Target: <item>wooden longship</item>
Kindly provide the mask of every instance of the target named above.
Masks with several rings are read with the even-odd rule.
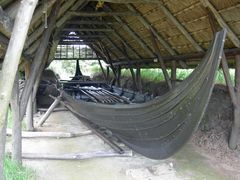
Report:
[[[83,101],[76,101],[71,96],[66,93],[61,94],[63,101],[67,108],[69,108],[74,111],[80,116],[100,126],[108,129],[125,144],[137,152],[150,158],[157,159],[162,159],[170,156],[181,148],[189,138],[200,122],[206,108],[213,88],[216,72],[218,68],[222,54],[226,31],[221,31],[223,32],[217,33],[211,47],[200,65],[196,68],[192,74],[177,87],[161,97],[158,97],[146,103],[126,105],[105,105],[97,103],[90,103]]]

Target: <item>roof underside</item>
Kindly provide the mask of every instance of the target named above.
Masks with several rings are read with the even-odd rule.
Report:
[[[88,44],[101,58],[106,59],[106,50],[113,62],[144,62],[156,58],[158,52],[154,45],[154,38],[159,46],[161,56],[173,60],[181,55],[185,55],[197,53],[201,57],[207,49],[213,37],[213,27],[219,29],[224,28],[228,28],[228,37],[225,44],[225,49],[232,49],[239,48],[240,24],[240,4],[239,0],[140,0],[118,0],[111,4],[111,0],[105,0],[104,4],[93,1],[63,0],[58,17],[54,38],[56,43],[63,44]],[[24,51],[24,55],[28,57],[33,58],[38,47],[45,27],[47,27],[47,16],[45,12],[49,15],[56,0],[41,0],[36,8],[26,42]],[[1,0],[0,3],[4,11],[11,19],[15,18],[17,10],[21,1],[13,0]],[[10,35],[0,29],[1,33],[1,55],[3,58],[6,47]],[[188,65],[197,65],[190,57],[186,62],[183,57],[181,60]],[[213,21],[209,21],[212,17]]]

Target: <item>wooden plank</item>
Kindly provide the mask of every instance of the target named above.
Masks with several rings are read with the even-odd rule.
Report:
[[[219,24],[222,28],[226,28],[227,30],[227,34],[229,38],[236,47],[240,47],[240,43],[239,39],[235,33],[233,31],[228,25],[217,10],[216,9],[209,1],[210,0],[201,0],[201,1],[204,6],[209,8],[215,17],[215,18]]]
[[[81,153],[63,154],[58,155],[50,154],[40,154],[36,153],[32,154],[28,153],[28,154],[23,153],[23,158],[26,159],[34,159],[51,160],[83,160],[97,158],[117,157],[131,157],[133,156],[132,151],[125,151],[124,153],[120,154],[115,152],[109,151],[110,152],[104,151],[94,151],[96,152]]]
[[[33,132],[23,131],[21,132],[22,136],[22,138],[58,138],[56,139],[65,138],[72,138],[85,136],[90,135],[93,133],[89,130],[87,130],[85,131],[76,133],[64,132],[51,132],[39,131]],[[12,136],[13,134],[13,130],[11,129],[7,129],[7,134],[8,136]]]

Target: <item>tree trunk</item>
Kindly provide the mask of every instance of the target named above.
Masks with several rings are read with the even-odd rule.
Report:
[[[60,7],[61,1],[59,3],[59,1],[55,3],[54,7],[53,7],[50,15],[49,16],[49,21],[48,19],[49,24],[48,29],[46,29],[42,37],[40,45],[35,55],[35,57],[31,66],[31,70],[30,73],[29,78],[26,82],[25,85],[20,101],[20,119],[22,120],[24,116],[27,107],[27,103],[30,95],[33,88],[33,86],[42,63],[43,63],[44,56],[45,54],[49,43],[50,37],[55,27],[55,24]]]
[[[31,91],[29,98],[26,111],[26,125],[27,131],[32,131],[34,130],[33,123],[33,106],[32,97],[32,93]]]
[[[17,14],[12,33],[11,37],[6,54],[4,59],[2,71],[0,79],[0,134],[0,139],[5,140],[5,133],[6,115],[11,98],[12,90],[20,59],[26,38],[31,19],[38,0],[26,0],[22,1],[21,5]],[[2,141],[0,145],[1,146],[0,153],[1,162],[0,167],[0,179],[3,179],[3,174],[1,173],[3,170],[3,164],[2,159],[4,155],[4,145],[5,141]]]
[[[4,124],[3,127],[0,132],[1,133],[0,140],[0,153],[1,151],[0,156],[0,180],[4,179],[3,178],[3,168],[4,164],[5,150],[6,134],[6,129],[7,119],[8,117],[6,113]]]
[[[22,139],[21,126],[21,122],[19,118],[19,109],[20,111],[19,104],[19,76],[17,72],[16,76],[12,93],[11,105],[12,115],[13,126],[12,129],[12,160],[18,163],[18,164],[22,164]]]

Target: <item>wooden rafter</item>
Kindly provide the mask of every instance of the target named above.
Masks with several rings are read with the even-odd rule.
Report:
[[[125,4],[134,3],[157,3],[160,1],[158,0],[104,0],[104,2],[115,3]],[[89,0],[92,1],[100,1],[98,0]]]
[[[71,31],[69,32],[73,31],[77,31],[80,32],[85,31],[100,32],[113,32],[113,30],[112,29],[102,28],[63,28],[62,31]]]
[[[215,18],[219,24],[222,28],[226,28],[227,30],[227,34],[229,38],[236,47],[240,47],[240,42],[238,37],[237,36],[228,25],[216,9],[208,0],[201,0],[202,4],[206,7],[212,12],[215,17]]]
[[[139,36],[139,35],[136,34],[134,30],[132,30],[130,26],[123,20],[119,17],[117,16],[113,16],[115,20],[119,22],[120,25],[121,23],[122,28],[130,35],[131,35],[140,46],[151,56],[154,56],[154,54],[152,50]],[[104,7],[108,10],[112,11],[113,10],[109,7]]]
[[[89,21],[85,20],[70,20],[72,21],[68,21],[67,24],[82,25],[110,25],[119,24],[116,22],[106,22],[102,21],[88,20]]]
[[[72,15],[68,13],[66,14],[59,19],[56,24],[57,29],[58,28],[61,28],[67,21],[68,20],[72,17]],[[87,3],[87,1],[79,1],[77,0],[74,5],[71,6],[70,11],[75,11],[80,7],[82,7],[86,5]]]
[[[148,29],[152,31],[158,40],[165,48],[171,55],[175,55],[177,54],[172,48],[169,43],[165,41],[161,35],[154,29],[148,21],[148,20],[144,18],[141,14],[133,5],[129,4],[126,5],[128,9],[140,15],[139,16],[137,16],[138,20]]]
[[[95,17],[110,16],[137,16],[138,14],[131,12],[127,11],[123,12],[97,12],[93,11],[87,12],[71,11],[67,12],[73,16],[89,17]]]
[[[163,5],[163,4],[159,2],[158,5],[163,12],[166,16],[167,18],[171,20],[182,33],[194,47],[197,51],[204,51],[203,49],[194,39],[186,29],[179,21],[176,17],[174,17],[168,8]]]

